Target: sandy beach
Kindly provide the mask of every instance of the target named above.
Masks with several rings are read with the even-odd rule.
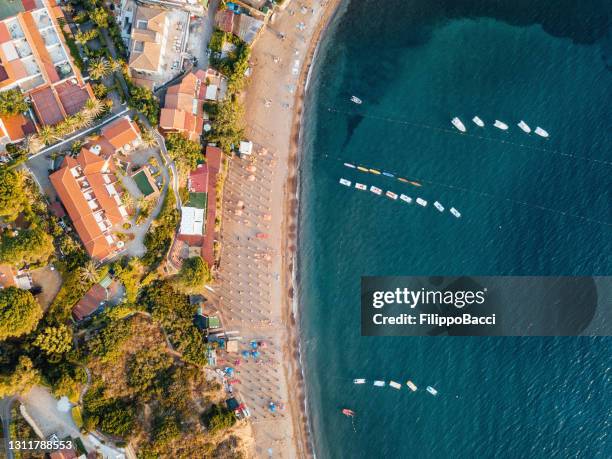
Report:
[[[313,453],[309,442],[302,377],[299,362],[297,319],[293,307],[293,277],[297,224],[297,164],[304,86],[317,43],[340,1],[316,1],[289,2],[265,29],[254,46],[251,60],[253,73],[245,94],[246,123],[246,137],[255,144],[252,157],[232,159],[224,191],[220,266],[215,291],[216,303],[226,329],[240,335],[240,356],[220,355],[221,363],[236,367],[236,388],[238,396],[251,410],[250,420],[255,439],[254,456],[282,458],[311,457]],[[253,357],[252,341],[263,343]]]

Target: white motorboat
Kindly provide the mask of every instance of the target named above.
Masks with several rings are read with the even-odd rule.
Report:
[[[537,126],[534,132],[536,132],[534,133],[542,137],[547,138],[549,137],[549,135],[547,131]]]
[[[402,386],[398,383],[394,381],[390,381],[389,384],[389,386],[395,389],[400,390]]]
[[[522,120],[517,124],[518,127],[526,133],[530,133],[531,132],[531,128]]]
[[[367,190],[367,186],[364,184],[359,183],[355,183],[355,187],[356,189],[364,191]]]
[[[426,390],[432,395],[435,396],[438,394],[438,391],[434,388],[431,386],[427,386]]]
[[[397,194],[391,191],[388,191],[384,194],[386,194],[386,196],[394,200],[397,200],[398,196]]]
[[[461,217],[461,213],[456,209],[453,207],[451,207],[449,211],[450,211],[451,214],[457,218],[459,218]]]
[[[371,186],[370,189],[371,192],[375,194],[380,195],[382,194],[382,190],[379,188],[375,186]]]
[[[345,186],[351,187],[352,182],[346,179],[342,178],[340,178],[339,183]]]
[[[444,210],[444,206],[440,203],[437,201],[435,201],[434,204],[434,206],[438,211],[443,212]]]
[[[366,379],[360,378],[358,378],[353,380],[354,384],[364,384],[366,383]]]
[[[360,105],[364,102],[361,99],[355,96],[351,96],[351,101],[356,104]]]
[[[462,132],[466,132],[466,130],[465,126],[462,122],[458,117],[454,117],[451,121],[451,122],[455,128]]]
[[[502,130],[506,130],[508,129],[508,125],[499,120],[495,120],[494,125],[496,127]]]
[[[406,384],[413,392],[417,391],[417,386],[410,380],[408,380]]]
[[[403,201],[410,204],[411,202],[412,204],[412,198],[404,194],[400,194],[399,198]]]
[[[475,124],[480,127],[484,127],[484,122],[477,116],[475,116],[472,120],[474,123]]]
[[[416,203],[421,206],[424,207],[426,207],[428,203],[427,202],[427,201],[421,198],[416,198]]]
[[[373,385],[379,387],[384,387],[385,385],[385,381],[384,381],[377,380],[373,382]]]
[[[351,168],[355,169],[357,167],[353,164],[345,162],[344,165],[345,166],[349,168]]]

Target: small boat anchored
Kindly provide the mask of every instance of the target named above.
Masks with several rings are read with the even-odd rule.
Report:
[[[454,117],[451,121],[451,122],[455,128],[462,132],[466,132],[466,130],[465,126],[462,122],[458,117]]]
[[[355,412],[347,408],[343,408],[345,409],[342,409],[342,414],[348,417],[353,417],[355,416]]]
[[[421,206],[424,207],[426,207],[428,203],[427,202],[427,201],[419,197],[420,198],[416,198],[416,203]]]
[[[384,194],[388,197],[394,200],[396,200],[398,199],[398,195],[395,193],[391,191],[388,191]]]
[[[366,379],[361,378],[357,378],[353,380],[353,383],[356,384],[364,384],[366,383]]]
[[[437,201],[435,201],[434,204],[434,206],[438,211],[443,212],[444,210],[444,206],[440,203]]]
[[[549,133],[543,129],[537,126],[534,132],[536,132],[534,133],[544,138],[548,138],[549,137]]]
[[[402,386],[398,383],[394,381],[390,381],[389,384],[389,386],[395,389],[400,390]]]
[[[349,187],[351,186],[352,182],[346,179],[342,178],[340,178],[339,183],[345,186]]]
[[[373,383],[374,386],[380,387],[384,387],[386,383],[384,382],[386,381],[375,380]]]
[[[345,162],[344,165],[345,166],[349,168],[351,168],[355,169],[356,167],[356,166],[350,163]]]
[[[356,189],[364,191],[367,190],[367,186],[364,184],[359,183],[355,183],[355,187]]]
[[[369,172],[376,175],[381,175],[381,172],[376,169],[371,168],[370,167]]]
[[[417,386],[410,380],[408,380],[406,384],[410,389],[410,390],[414,392],[417,391]]]
[[[400,194],[399,198],[403,201],[409,204],[412,203],[412,198],[404,194]]]
[[[438,392],[436,389],[431,386],[427,386],[426,390],[432,395],[435,396],[439,393]]]
[[[351,101],[352,102],[356,104],[360,105],[364,102],[361,99],[356,96],[352,95],[350,99]]]
[[[371,192],[375,194],[380,195],[382,194],[382,190],[379,188],[375,186],[371,186],[370,189]]]
[[[496,127],[499,129],[503,130],[507,130],[508,129],[508,125],[501,121],[497,120],[495,120],[494,125]]]
[[[530,133],[531,131],[531,129],[522,119],[517,125],[520,129],[526,133]]]
[[[366,168],[362,166],[357,166],[357,169],[360,171],[365,172],[369,172],[369,169]]]
[[[472,120],[474,123],[475,124],[480,127],[484,127],[484,122],[477,116],[475,116]]]
[[[383,171],[382,174],[383,175],[387,177],[394,178],[396,177],[391,173]]]
[[[450,211],[451,214],[457,218],[459,218],[461,217],[461,213],[456,209],[453,207],[451,207],[449,211]]]

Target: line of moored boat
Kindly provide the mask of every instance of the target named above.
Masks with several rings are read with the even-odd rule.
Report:
[[[401,200],[408,204],[413,203],[413,198],[405,194],[398,194],[389,190],[384,193],[385,196],[393,200]],[[369,189],[372,193],[382,197],[383,194],[383,190],[380,188],[373,185],[369,187]],[[418,206],[424,207],[428,207],[428,201],[418,196],[414,201]],[[442,213],[445,211],[445,207],[438,201],[434,201],[433,205],[435,209]],[[354,186],[357,190],[368,191],[368,185],[356,182]],[[344,178],[340,178],[339,183],[347,187],[352,187],[353,183],[349,180]],[[448,210],[454,217],[459,218],[461,217],[461,213],[453,207]]]
[[[353,163],[344,162],[343,165],[348,168],[357,170],[361,172],[368,173],[375,175],[386,176],[384,177],[395,179],[401,182],[409,184],[418,187],[422,186],[419,182],[415,181],[409,180],[405,178],[397,176],[393,173],[386,171],[381,171],[377,169],[373,168],[365,167],[366,166],[351,164]]]
[[[406,381],[406,385],[412,392],[416,392],[419,388],[410,380]],[[374,380],[372,385],[376,387],[384,387],[388,384],[383,380]],[[399,390],[403,387],[400,383],[391,380],[388,385],[392,388]],[[356,385],[360,385],[367,384],[367,380],[363,378],[357,378],[352,381]],[[435,396],[439,393],[435,388],[431,386],[426,387],[427,392],[434,396]]]
[[[452,125],[457,129],[462,132],[466,132],[467,130],[465,125],[458,117],[454,117],[451,121]],[[524,133],[530,134],[533,130],[531,128],[525,121],[521,120],[517,125]],[[549,133],[545,130],[538,126],[533,131],[537,135],[544,138],[549,138]],[[508,130],[509,126],[505,123],[499,120],[494,120],[493,126],[501,130]],[[472,120],[475,125],[479,127],[484,127],[485,125],[484,121],[477,116],[475,116]]]

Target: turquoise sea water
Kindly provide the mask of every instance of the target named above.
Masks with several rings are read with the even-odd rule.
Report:
[[[612,457],[612,340],[604,338],[365,338],[360,336],[359,291],[361,275],[612,275],[612,115],[612,48],[609,29],[609,2],[453,2],[399,1],[354,1],[346,4],[323,41],[310,81],[300,172],[299,295],[304,369],[307,381],[308,411],[317,457],[413,457],[417,458],[528,457]],[[339,186],[339,177],[417,196],[415,187],[343,168],[343,160],[396,172],[424,183],[417,195],[461,210],[462,219]],[[403,382],[402,391],[351,385],[354,376]],[[549,140],[525,135],[514,125],[521,119],[550,131]],[[435,398],[421,391],[411,395],[405,388],[407,378],[421,386],[434,385],[441,393]],[[463,119],[470,135],[459,135],[449,124],[454,115]],[[358,413],[354,428],[338,411],[348,406]],[[490,126],[495,117],[511,125],[506,133]],[[490,125],[481,130],[469,121],[476,114]],[[364,100],[360,106],[348,102],[352,94]]]

